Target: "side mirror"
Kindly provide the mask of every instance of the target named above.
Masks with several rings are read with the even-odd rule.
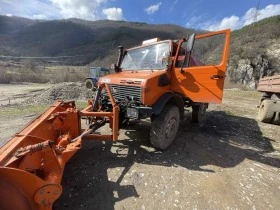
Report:
[[[169,67],[172,66],[173,62],[173,59],[170,55],[168,58],[168,65]]]
[[[111,64],[110,69],[115,71],[116,73],[121,71],[121,68],[115,64]]]
[[[161,63],[167,67],[169,69],[170,66],[172,66],[172,61],[173,61],[171,56],[169,55],[172,54],[168,51],[165,51],[163,54],[163,56],[161,62]]]
[[[167,66],[166,67],[166,70],[170,69],[171,65],[172,67],[173,60],[171,56],[166,57],[162,58],[162,61],[161,61],[163,65]]]
[[[116,64],[111,64],[110,68],[111,70],[115,70],[116,66]]]
[[[195,33],[193,33],[188,39],[186,50],[187,52],[191,52],[193,48],[195,37]]]
[[[195,33],[194,33],[188,38],[187,45],[185,51],[185,56],[184,61],[181,68],[180,72],[183,73],[184,73],[184,69],[183,71],[184,66],[189,67],[191,57],[191,53],[194,45],[195,37]]]

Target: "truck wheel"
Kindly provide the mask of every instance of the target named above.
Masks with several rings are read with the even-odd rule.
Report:
[[[125,112],[119,112],[119,128],[124,128],[127,124],[128,126],[129,119],[126,117]]]
[[[206,112],[206,108],[205,104],[201,104],[197,105],[193,105],[192,108],[192,122],[196,123],[200,123],[202,120]]]
[[[154,147],[158,148],[163,150],[170,146],[174,139],[178,130],[179,125],[180,121],[180,115],[178,107],[173,105],[167,104],[159,115],[154,115],[152,118],[152,123],[150,133],[150,140]]]
[[[273,105],[274,105],[272,101],[266,99],[262,101],[259,108],[257,119],[258,121],[266,123],[270,123],[273,117],[274,113]]]
[[[87,79],[85,83],[86,88],[92,90],[96,89],[95,88],[92,80],[91,79]]]
[[[276,112],[274,116],[274,117],[271,122],[276,125],[280,125],[280,112]]]

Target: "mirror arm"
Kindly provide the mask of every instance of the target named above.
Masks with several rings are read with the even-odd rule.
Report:
[[[185,53],[185,57],[182,65],[181,68],[180,72],[182,73],[186,72],[183,70],[183,68],[186,62],[186,54],[188,53]]]
[[[187,67],[189,67],[190,62],[191,58],[191,52],[193,51],[190,51],[188,57],[187,63]]]
[[[195,37],[195,33],[192,34],[192,35],[188,37],[187,47],[186,47],[185,51],[185,55],[183,64],[181,68],[181,71],[179,72],[183,73],[184,72],[183,68],[186,63],[186,57],[188,53],[187,64],[186,66],[189,67],[191,57],[191,53],[193,48]]]
[[[186,72],[183,70],[184,64],[185,66],[186,58],[187,50],[185,50],[185,57],[182,65],[181,68],[180,72],[182,73]],[[188,40],[189,36],[186,36],[183,40],[183,42]]]
[[[117,63],[115,66],[115,72],[119,72],[121,70],[120,67],[124,54],[124,47],[123,46],[119,46],[119,55]]]

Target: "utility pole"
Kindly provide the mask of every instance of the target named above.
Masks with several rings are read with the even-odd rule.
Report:
[[[258,0],[258,3],[256,7],[255,6],[255,11],[252,18],[253,19],[252,24],[252,28],[253,26],[254,28],[255,22],[259,21],[257,19],[259,14],[259,10],[260,0]]]

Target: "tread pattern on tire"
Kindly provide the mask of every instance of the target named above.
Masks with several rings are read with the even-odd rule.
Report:
[[[201,122],[199,121],[201,120],[199,115],[200,115],[199,111],[200,113],[200,106],[192,106],[192,122],[197,123]]]
[[[85,83],[86,88],[91,89],[89,90],[93,90],[94,86],[93,81],[89,79],[87,79]]]
[[[152,124],[150,132],[150,140],[154,147],[158,148],[163,150],[170,146],[173,141],[174,141],[176,134],[177,133],[180,121],[180,113],[178,107],[170,104],[166,104],[161,113],[152,117]],[[174,116],[175,114],[178,122],[176,126],[178,128],[174,129],[176,130],[174,137],[167,142],[165,138],[163,137],[165,130],[165,128],[164,123],[166,119],[165,119],[168,114],[171,114],[168,112],[173,112]]]
[[[280,125],[280,112],[276,112],[271,122],[276,125]]]
[[[201,105],[196,105],[192,106],[192,122],[196,123],[200,123],[202,121],[204,114],[205,116],[206,108],[204,104],[199,104]]]
[[[271,122],[274,116],[275,110],[273,108],[273,101],[266,99],[262,101],[260,105],[257,118],[260,122],[269,123]]]

